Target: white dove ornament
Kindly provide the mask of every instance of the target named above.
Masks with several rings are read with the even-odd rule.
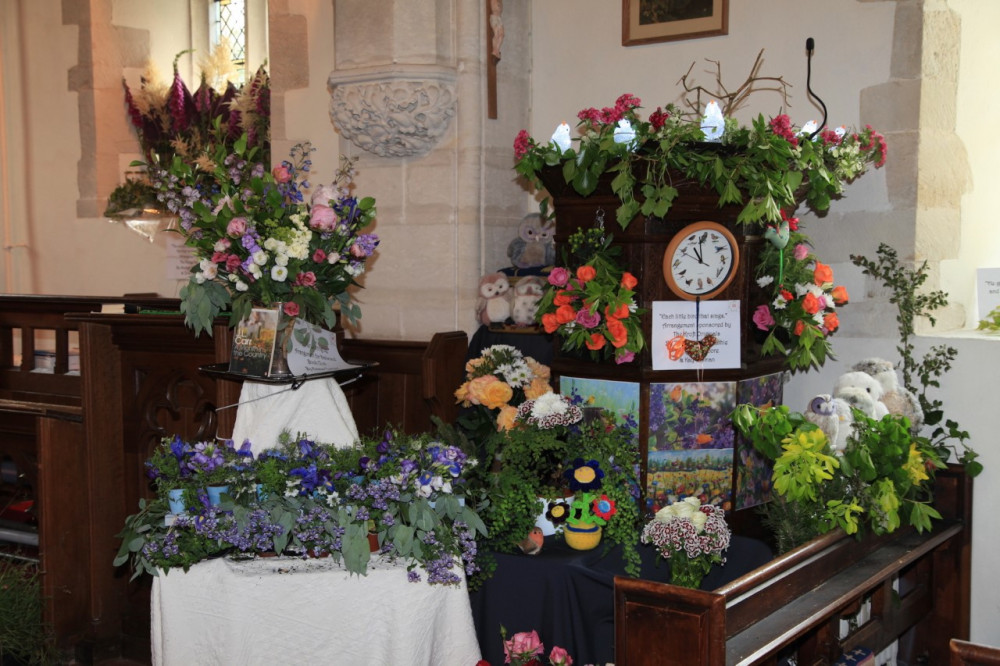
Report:
[[[804,124],[799,132],[800,136],[804,136],[808,139],[811,135],[817,131],[818,127],[818,122],[815,120],[810,120]]]
[[[704,134],[706,141],[712,142],[716,142],[720,141],[724,131],[725,125],[725,121],[718,103],[713,100],[706,105],[705,114],[701,123],[701,128]]]
[[[570,128],[567,122],[562,122],[556,129],[552,136],[550,141],[562,152],[567,152],[571,147]]]
[[[613,132],[613,139],[616,144],[625,144],[629,150],[634,150],[636,133],[632,127],[630,121],[626,119],[620,119],[616,127]]]

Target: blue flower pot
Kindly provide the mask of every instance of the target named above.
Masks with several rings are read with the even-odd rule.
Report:
[[[170,512],[173,514],[180,514],[184,512],[185,508],[183,497],[184,493],[184,489],[173,489],[168,491],[168,501]]]
[[[209,501],[212,506],[219,506],[221,499],[221,495],[224,493],[228,493],[229,489],[229,485],[224,485],[222,486],[208,486],[206,489],[208,495]]]

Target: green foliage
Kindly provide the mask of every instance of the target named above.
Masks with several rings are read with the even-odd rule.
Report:
[[[584,198],[593,193],[602,177],[611,177],[611,188],[620,201],[615,217],[623,229],[640,213],[649,217],[665,218],[678,196],[677,184],[692,180],[719,193],[721,206],[731,204],[743,205],[737,222],[753,227],[780,221],[780,210],[794,210],[803,199],[817,211],[828,209],[831,199],[841,194],[844,185],[864,173],[870,163],[880,166],[884,159],[884,139],[870,127],[857,132],[848,132],[840,143],[822,137],[812,142],[799,136],[794,143],[786,135],[776,132],[761,114],[747,127],[728,119],[720,144],[705,144],[699,118],[684,117],[673,104],[658,110],[657,125],[638,116],[639,99],[622,95],[616,119],[584,120],[579,124],[580,142],[563,151],[551,141],[541,145],[523,133],[515,143],[516,171],[539,189],[543,188],[538,174],[544,167],[560,167],[562,180]],[[629,121],[636,135],[634,145],[616,142],[613,135],[619,117]]]
[[[876,534],[893,532],[903,525],[911,525],[919,531],[931,529],[931,520],[941,516],[931,505],[934,471],[943,466],[936,449],[928,439],[911,434],[909,420],[892,414],[876,420],[855,409],[853,429],[844,452],[836,456],[822,431],[785,406],[761,408],[740,404],[733,413],[733,424],[762,455],[773,461],[772,484],[777,496],[764,507],[764,524],[774,531],[779,549],[783,552],[825,532],[839,527],[849,534],[862,534],[866,529]]]
[[[979,321],[977,326],[977,330],[986,331],[990,333],[995,333],[1000,331],[1000,305],[991,310],[987,317]]]
[[[897,251],[886,243],[880,243],[875,261],[859,255],[851,255],[852,262],[863,269],[864,273],[877,279],[891,290],[890,303],[897,306],[897,321],[900,341],[897,349],[902,360],[903,385],[916,396],[924,413],[924,425],[934,426],[930,439],[939,459],[946,460],[953,453],[969,475],[975,478],[982,470],[982,464],[977,461],[978,454],[967,444],[968,432],[959,429],[957,422],[943,419],[943,401],[927,396],[928,388],[940,388],[939,378],[949,372],[958,350],[948,345],[934,345],[921,359],[916,357],[914,341],[915,333],[915,322],[918,317],[926,317],[932,326],[937,322],[932,313],[948,305],[947,294],[940,290],[928,291],[922,288],[929,276],[926,260],[914,268],[905,267],[899,260]]]
[[[41,584],[38,576],[31,567],[0,560],[0,659],[4,664],[11,663],[42,665],[57,663],[55,645],[50,627],[44,622]]]

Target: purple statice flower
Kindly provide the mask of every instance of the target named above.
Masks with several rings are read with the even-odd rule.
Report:
[[[420,574],[414,570],[410,570],[407,574],[407,578],[409,582],[413,583],[420,582],[421,578]]]

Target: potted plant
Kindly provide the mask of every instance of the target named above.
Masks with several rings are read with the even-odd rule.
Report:
[[[642,543],[654,545],[660,557],[670,561],[670,582],[675,585],[697,589],[714,564],[723,565],[726,561],[722,554],[730,546],[731,532],[725,521],[725,514],[720,507],[701,503],[698,498],[689,497],[661,508],[642,530]]]

